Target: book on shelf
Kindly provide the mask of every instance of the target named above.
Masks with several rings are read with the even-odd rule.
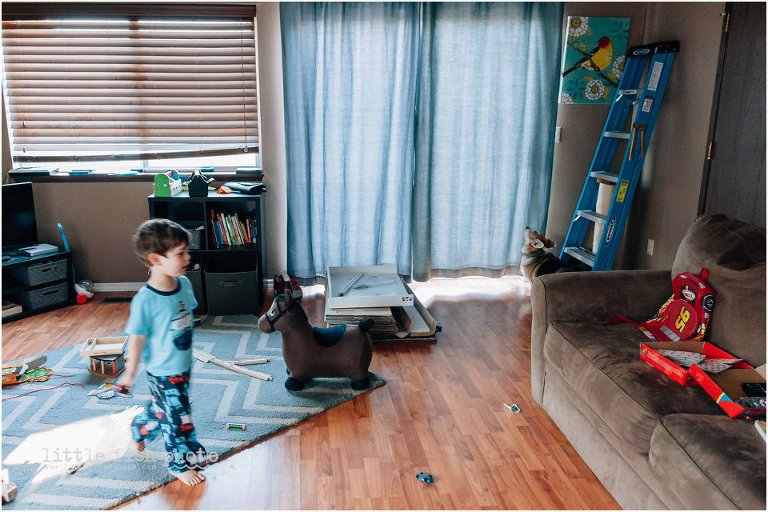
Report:
[[[244,245],[255,243],[257,232],[255,222],[252,218],[243,216],[243,219],[238,213],[224,213],[218,212],[212,209],[210,213],[212,241],[216,247]]]

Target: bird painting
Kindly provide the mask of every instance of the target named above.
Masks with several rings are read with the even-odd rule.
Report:
[[[608,17],[568,16],[562,65],[559,104],[610,104],[622,76],[626,57],[630,23],[630,18]]]
[[[563,77],[580,68],[595,72],[602,78],[612,85],[617,87],[617,82],[602,72],[610,66],[613,60],[613,44],[611,40],[608,36],[602,36],[599,40],[597,46],[589,52],[584,52],[578,48],[571,47],[583,55],[576,63],[567,70],[562,73]]]

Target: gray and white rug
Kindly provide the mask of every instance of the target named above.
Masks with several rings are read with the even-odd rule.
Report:
[[[132,398],[117,397],[101,400],[86,393],[105,381],[87,371],[87,358],[80,357],[78,345],[49,353],[46,365],[54,369],[54,376],[46,382],[26,384],[2,389],[2,467],[10,470],[11,481],[18,485],[18,497],[4,508],[15,509],[107,509],[172,481],[166,470],[164,446],[160,436],[148,443],[145,452],[136,453],[130,440],[129,425],[136,411],[150,399],[145,377],[140,368]],[[273,375],[273,381],[264,381],[236,374],[220,367],[195,361],[192,372],[190,392],[193,419],[199,440],[214,457],[223,458],[264,438],[365,392],[351,390],[348,379],[314,379],[300,393],[285,390],[286,368],[281,354],[279,333],[262,334],[255,325],[256,316],[208,317],[194,333],[194,347],[225,360],[269,357],[269,364],[246,367]],[[247,424],[246,430],[228,430],[227,422]],[[52,389],[13,399],[8,398],[44,387]],[[385,384],[381,378],[372,374],[371,389]],[[66,470],[82,462],[83,466],[71,475]],[[66,383],[83,385],[54,387]]]

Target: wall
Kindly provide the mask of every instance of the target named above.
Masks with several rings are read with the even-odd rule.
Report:
[[[39,237],[42,241],[58,244],[60,239],[55,223],[62,223],[73,251],[73,258],[78,278],[88,278],[100,285],[99,289],[129,289],[146,280],[146,270],[132,252],[131,236],[139,224],[148,218],[147,196],[152,193],[152,182],[123,180],[111,182],[34,183],[34,189]],[[267,227],[267,277],[287,269],[287,250],[285,246],[287,219],[285,183],[285,152],[282,104],[282,66],[278,3],[258,4],[257,37],[259,56],[259,76],[261,89],[262,163],[268,188],[266,207]],[[3,177],[12,166],[3,109],[2,150],[2,169]],[[119,283],[130,283],[126,287]]]
[[[662,108],[628,227],[625,268],[660,269],[671,268],[677,248],[687,229],[696,218],[706,151],[707,138],[717,70],[724,3],[653,3],[647,14],[644,35],[646,41],[680,40],[681,50],[676,60]],[[646,255],[646,246],[648,238],[655,239],[654,256]]]
[[[632,268],[655,269],[670,268],[679,242],[696,215],[720,41],[721,16],[725,3],[566,3],[564,15],[615,16],[631,16],[630,45],[677,39],[682,49],[676,58],[640,183],[625,234],[623,251],[619,252],[615,268]],[[561,246],[573,213],[603,125],[608,112],[608,106],[572,105],[559,105],[557,125],[562,127],[561,143],[556,144],[547,230],[548,236]],[[645,254],[647,238],[655,239],[654,257]]]
[[[283,105],[282,53],[278,3],[258,4],[257,39],[259,58],[259,76],[261,104],[260,109],[262,131],[261,136],[262,165],[265,171],[264,183],[269,187],[266,197],[267,223],[268,276],[287,270],[287,211],[285,135]]]

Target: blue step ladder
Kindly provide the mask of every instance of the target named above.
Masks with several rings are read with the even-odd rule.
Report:
[[[564,263],[573,257],[595,271],[612,269],[644,163],[647,146],[652,136],[675,56],[679,49],[679,41],[667,41],[630,48],[628,53],[624,71],[602,132],[563,245],[560,256]],[[615,185],[607,214],[597,213],[596,206],[600,183]],[[584,247],[584,240],[592,224],[595,230],[603,230],[599,243],[592,251]],[[618,172],[614,172],[611,168],[621,142],[626,146]],[[645,86],[642,90],[637,87],[645,75]]]

